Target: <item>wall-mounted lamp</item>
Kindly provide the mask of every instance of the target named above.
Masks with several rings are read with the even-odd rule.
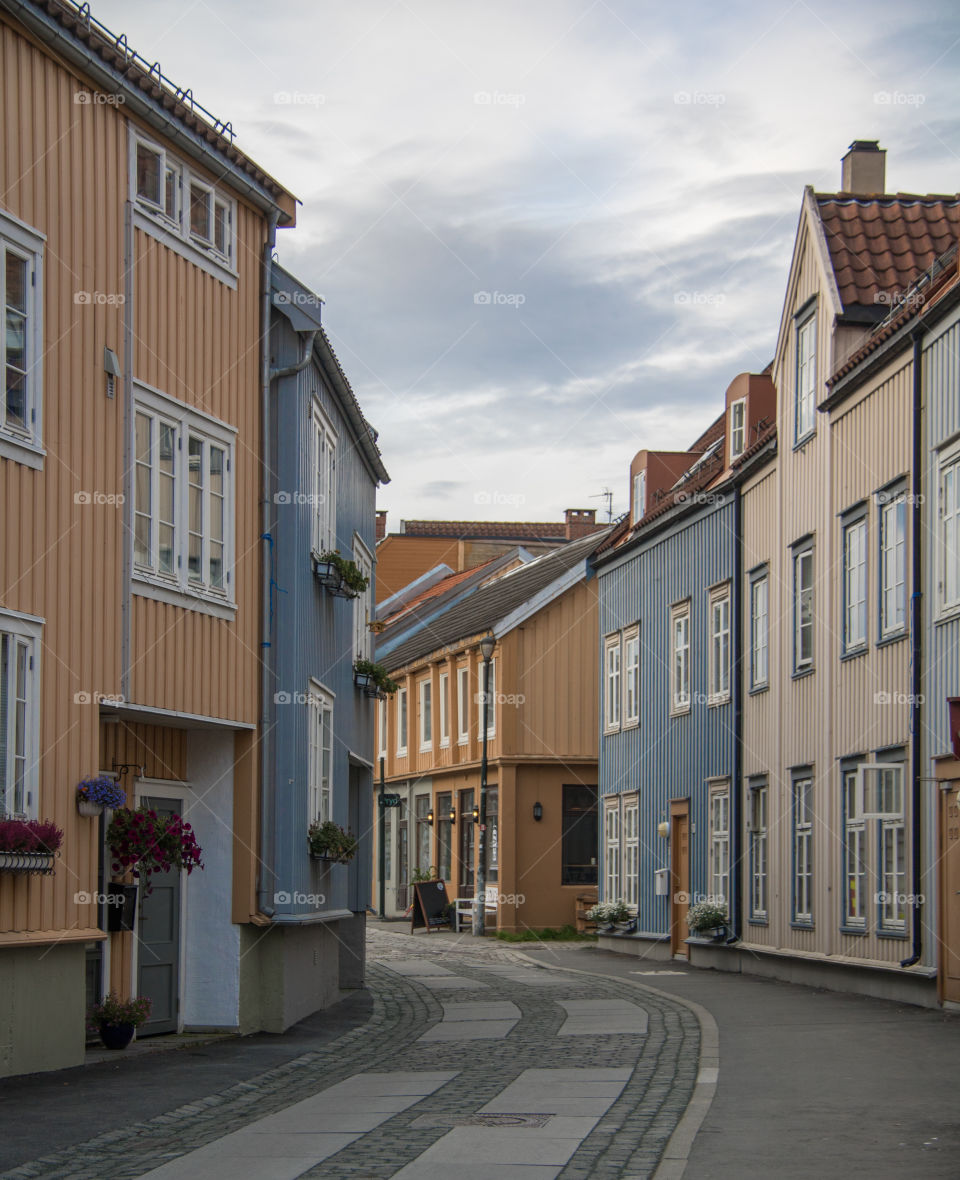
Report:
[[[434,824],[434,812],[432,808],[427,812],[425,819],[426,823],[431,826]]]
[[[106,375],[106,396],[114,399],[116,378],[121,376],[121,372],[117,355],[112,349],[104,347],[104,368]]]
[[[479,823],[480,817],[480,810],[479,806],[474,806],[471,814],[471,818],[474,823]]]
[[[448,818],[451,825],[455,825],[456,821],[456,811],[455,807],[451,806],[448,814]]]
[[[665,838],[669,837],[670,825],[668,821],[663,821],[658,824],[657,832],[660,837]]]
[[[543,808],[541,803],[538,801],[533,804],[533,819],[537,822],[541,821],[543,816]]]

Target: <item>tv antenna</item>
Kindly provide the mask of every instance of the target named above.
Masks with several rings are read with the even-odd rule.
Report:
[[[613,492],[608,488],[604,488],[601,493],[595,494],[588,498],[602,498],[606,500],[607,523],[612,522],[612,510]]]

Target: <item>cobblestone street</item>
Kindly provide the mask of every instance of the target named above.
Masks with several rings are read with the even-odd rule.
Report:
[[[297,1177],[430,1177],[439,1175],[525,1177],[652,1176],[693,1094],[701,1048],[701,1029],[694,1007],[638,985],[545,966],[498,943],[448,935],[418,936],[375,928],[369,935],[369,983],[374,1005],[369,1019],[323,1047],[161,1115],[99,1135],[5,1172],[10,1177],[134,1178],[210,1180],[228,1175],[280,1180]]]

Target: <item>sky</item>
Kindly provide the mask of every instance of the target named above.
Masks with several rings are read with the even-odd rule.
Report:
[[[960,186],[960,22],[953,2],[650,3],[645,0],[315,0],[268,5],[255,0],[93,0],[93,14],[222,119],[232,123],[238,146],[300,199],[297,228],[278,233],[278,260],[324,298],[324,325],[366,415],[376,429],[391,482],[377,493],[392,532],[402,519],[560,520],[566,507],[588,508],[626,510],[629,462],[639,449],[685,449],[720,412],[726,387],[739,372],[762,370],[772,357],[804,184],[825,192],[839,189],[841,158],[852,139],[878,139],[887,152],[887,191],[956,192]]]

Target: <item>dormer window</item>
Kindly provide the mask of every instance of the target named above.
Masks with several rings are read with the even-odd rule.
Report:
[[[730,459],[732,463],[746,451],[746,399],[740,399],[730,405]]]
[[[633,506],[632,523],[636,523],[644,516],[646,509],[646,471],[645,469],[635,474],[633,484]]]

